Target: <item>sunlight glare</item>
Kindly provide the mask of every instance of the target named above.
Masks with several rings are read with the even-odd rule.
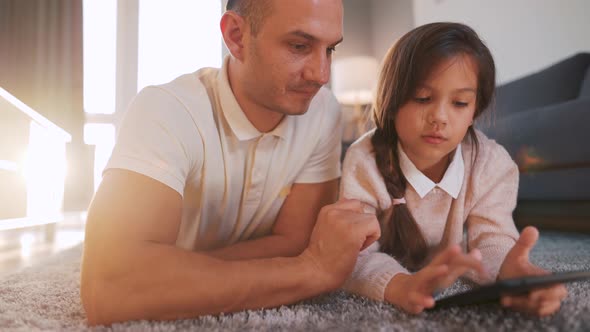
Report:
[[[31,121],[30,127],[29,142],[24,169],[27,186],[27,216],[31,217],[38,216],[42,216],[47,217],[56,215],[60,213],[62,208],[67,164],[66,159],[66,147],[64,142],[49,131],[34,121]]]
[[[219,21],[221,17],[221,1],[171,0],[167,1],[155,0],[140,0],[139,4],[138,79],[138,91],[148,85],[166,83],[180,75],[195,71],[201,67],[221,67],[221,60],[222,40],[219,25]]]

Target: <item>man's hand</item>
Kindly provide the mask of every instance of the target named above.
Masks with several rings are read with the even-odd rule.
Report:
[[[472,250],[469,254],[462,253],[459,245],[452,245],[441,252],[426,266],[413,275],[399,273],[392,278],[387,287],[385,293],[385,300],[407,312],[413,314],[419,314],[426,308],[432,308],[435,303],[433,295],[437,290],[443,289],[451,285],[462,275],[470,270],[475,270],[482,276],[486,273],[481,263],[481,253],[476,249]]]
[[[513,296],[503,295],[501,301],[502,305],[515,310],[539,316],[545,316],[553,314],[560,308],[561,302],[567,295],[567,290],[563,284],[558,284],[531,291],[528,295]],[[549,274],[549,272],[529,262],[529,253],[536,243],[538,239],[539,234],[536,228],[528,226],[522,231],[520,237],[513,247],[508,253],[501,267],[498,277],[498,279],[504,279]]]
[[[329,289],[335,289],[341,286],[352,271],[361,250],[367,247],[380,237],[380,228],[376,216],[372,214],[363,213],[362,203],[355,200],[342,200],[321,209],[317,222],[313,230],[307,249],[302,253],[301,257],[313,263],[319,274],[325,276],[325,281]]]

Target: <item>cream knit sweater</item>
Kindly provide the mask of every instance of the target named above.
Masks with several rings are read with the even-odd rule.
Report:
[[[518,187],[518,168],[504,148],[478,131],[480,147],[476,161],[472,163],[473,148],[468,139],[462,143],[465,175],[460,193],[456,199],[440,189],[430,191],[423,199],[418,195],[412,186],[408,183],[405,195],[407,205],[418,224],[430,249],[428,254],[429,260],[437,252],[452,244],[462,243],[463,229],[467,229],[468,249],[478,248],[482,254],[482,261],[491,278],[496,278],[500,267],[507,253],[514,244],[519,235],[513,221],[512,214],[515,207]],[[369,206],[368,210],[373,213],[387,209],[391,206],[391,200],[375,162],[371,140],[372,130],[354,143],[347,152],[343,167],[340,197],[360,200]],[[347,291],[378,300],[383,300],[385,288],[394,275],[398,273],[410,273],[390,255],[379,252],[379,244],[375,243],[360,254],[353,272],[343,287]],[[493,280],[484,280],[474,275],[467,275],[476,282],[483,283]]]

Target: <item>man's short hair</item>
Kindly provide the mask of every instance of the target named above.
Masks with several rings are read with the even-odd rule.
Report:
[[[230,10],[235,12],[246,19],[250,26],[251,31],[253,35],[256,35],[259,31],[262,25],[264,19],[270,14],[271,6],[271,0],[228,0],[226,7],[226,10]]]

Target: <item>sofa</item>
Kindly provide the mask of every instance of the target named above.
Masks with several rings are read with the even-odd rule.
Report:
[[[476,124],[478,128],[504,146],[519,166],[520,176],[518,203],[514,215],[517,226],[533,225],[543,228],[590,232],[590,53],[579,53],[565,59],[536,72],[497,87],[495,103],[491,115],[479,120]]]

